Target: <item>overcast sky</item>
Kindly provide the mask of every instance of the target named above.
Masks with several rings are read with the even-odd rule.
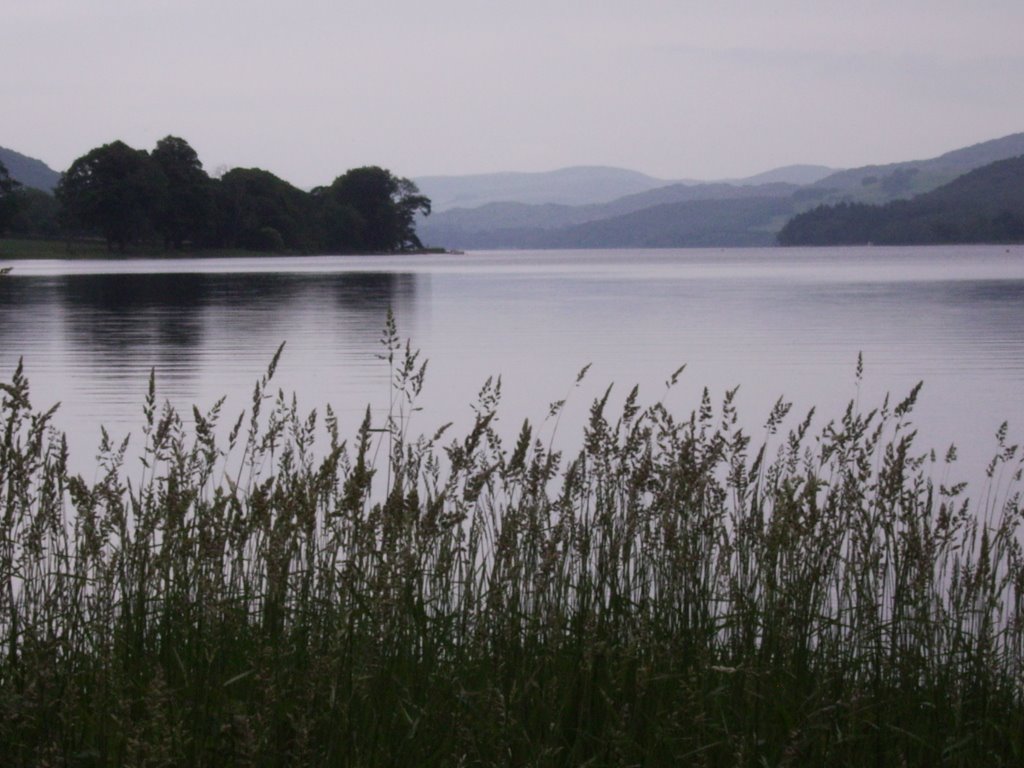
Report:
[[[59,171],[93,147],[117,139],[147,150],[168,133],[186,138],[208,167],[261,166],[303,187],[329,182],[349,167],[377,163],[405,176],[550,169],[579,164],[624,166],[665,178],[719,178],[744,176],[795,162],[845,167],[927,157],[969,144],[1024,130],[1024,2],[1020,0],[699,0],[287,0],[0,0],[0,144],[43,160]]]

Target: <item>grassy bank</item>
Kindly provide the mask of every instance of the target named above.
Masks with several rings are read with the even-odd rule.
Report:
[[[108,253],[104,244],[100,242],[86,242],[72,243],[66,240],[6,238],[0,238],[0,260],[56,259],[77,258],[89,258],[102,257]]]
[[[300,255],[293,252],[267,252],[222,248],[217,249],[189,248],[182,250],[167,249],[157,245],[135,245],[125,251],[111,250],[101,240],[32,239],[0,238],[0,262],[8,260],[59,259],[114,259],[137,258],[191,258],[266,257]],[[424,248],[397,252],[401,254],[458,254],[462,252],[439,247]]]
[[[1003,435],[985,487],[960,486],[952,454],[938,459],[916,447],[910,417],[914,396],[865,413],[853,406],[822,428],[775,408],[758,447],[740,430],[730,394],[718,408],[707,398],[683,415],[630,398],[612,415],[606,398],[594,403],[577,454],[553,454],[527,422],[514,445],[504,445],[493,427],[501,386],[491,381],[481,390],[474,427],[464,437],[406,435],[400,427],[422,384],[423,368],[386,333],[396,404],[388,425],[364,424],[345,441],[332,414],[301,414],[292,399],[272,394],[269,368],[246,413],[220,427],[221,405],[186,422],[150,392],[145,405],[143,466],[126,467],[125,445],[102,444],[95,482],[68,475],[65,443],[47,426],[53,414],[32,409],[28,382],[20,369],[3,388],[0,457],[0,739],[6,766],[192,765],[811,766],[1020,765],[1024,757],[1024,563],[1020,542],[1020,461]]]
[[[124,251],[112,250],[103,241],[94,239],[34,239],[0,238],[0,261],[10,260],[57,259],[96,259],[214,257],[252,256],[261,254],[239,249],[189,249],[180,251],[164,248],[158,245],[136,245]]]

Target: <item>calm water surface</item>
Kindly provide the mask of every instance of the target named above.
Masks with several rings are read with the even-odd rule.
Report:
[[[823,416],[836,417],[851,397],[873,405],[887,392],[902,396],[921,378],[925,383],[916,417],[923,439],[940,450],[955,440],[967,465],[987,461],[999,423],[1010,420],[1012,437],[1021,435],[1024,382],[1024,247],[775,249],[649,251],[499,252],[444,256],[7,262],[15,271],[0,282],[0,379],[7,380],[23,356],[37,408],[61,401],[58,425],[67,432],[78,467],[90,466],[102,423],[115,436],[138,433],[149,370],[155,369],[159,395],[190,413],[192,403],[204,409],[226,394],[228,415],[247,408],[254,383],[281,342],[287,342],[276,382],[306,409],[332,404],[350,433],[369,404],[380,421],[388,403],[388,368],[376,357],[387,310],[393,307],[401,334],[431,360],[414,432],[427,432],[448,421],[470,422],[470,404],[487,376],[502,376],[504,430],[514,433],[524,417],[542,421],[550,402],[569,395],[569,410],[558,430],[561,440],[576,433],[592,398],[614,382],[619,403],[634,383],[648,403],[663,396],[665,379],[683,362],[687,371],[665,402],[684,415],[696,407],[705,384],[716,398],[737,384],[743,424],[757,434],[775,398],[785,395],[801,413],[814,405]],[[858,353],[865,355],[865,379],[858,393],[853,374]],[[592,362],[583,386],[572,388],[577,371]]]

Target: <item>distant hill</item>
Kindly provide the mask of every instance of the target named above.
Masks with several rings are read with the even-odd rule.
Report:
[[[751,196],[731,199],[704,199],[656,205],[626,214],[537,234],[532,247],[553,248],[588,248],[739,247],[772,245],[775,241],[775,234],[782,222],[793,211],[789,197]]]
[[[515,203],[529,205],[551,205],[578,206],[608,203],[623,197],[670,186],[722,185],[749,186],[776,183],[807,185],[833,173],[835,169],[812,165],[790,165],[745,178],[721,181],[669,180],[652,177],[632,170],[610,167],[570,167],[548,172],[530,173],[511,172],[460,176],[425,176],[414,179],[423,194],[431,198],[434,212],[438,213],[457,208],[474,208],[495,203]],[[707,199],[716,197],[712,192]]]
[[[494,203],[472,209],[455,209],[434,214],[418,222],[417,229],[423,242],[459,248],[503,248],[558,247],[555,243],[582,239],[590,241],[596,232],[618,232],[616,239],[630,229],[644,217],[622,218],[657,207],[661,210],[648,219],[649,223],[662,222],[670,209],[663,207],[688,203],[736,201],[754,199],[785,200],[784,208],[778,216],[794,212],[788,197],[799,187],[780,183],[755,186],[740,186],[728,184],[709,184],[697,185],[675,184],[623,197],[608,203],[582,206],[548,205],[528,205],[520,203]],[[735,210],[742,219],[749,207],[731,207],[727,204],[708,207],[714,210],[719,226],[725,210]],[[631,241],[642,240],[643,235],[630,235]],[[605,228],[598,223],[611,221]],[[769,234],[766,239],[770,243],[773,235]],[[659,232],[665,228],[658,223]],[[745,224],[738,225],[744,231]]]
[[[495,201],[475,207],[439,208],[432,216],[418,223],[418,231],[426,244],[458,248],[667,247],[758,245],[771,243],[789,219],[818,206],[841,204],[850,215],[860,215],[871,206],[906,199],[936,190],[980,166],[1024,154],[1024,132],[949,152],[935,158],[831,172],[822,166],[790,166],[729,183],[668,183],[601,202],[576,205],[561,203],[532,204],[522,201]],[[1010,235],[989,226],[1002,211],[987,213],[989,223],[968,234],[962,221],[940,236],[949,242],[986,236],[999,239]],[[972,194],[963,193],[956,201],[946,204],[944,215],[950,218],[955,207],[967,210]],[[523,173],[517,181],[526,188],[537,176]],[[1013,212],[999,220],[1013,232]],[[929,241],[920,231],[914,241]],[[939,195],[929,199],[932,205],[939,205]],[[565,169],[561,175],[586,169]],[[651,177],[642,177],[643,183],[651,183]],[[909,242],[910,234],[899,235]]]
[[[922,244],[988,242],[1024,242],[1024,156],[988,164],[973,170],[934,190],[906,200],[897,200],[881,205],[847,202],[815,208],[790,219],[779,233],[779,243],[786,245],[890,244]]]
[[[459,176],[427,176],[414,179],[421,192],[430,198],[435,212],[457,207],[469,208],[497,202],[514,202],[530,204],[547,204],[580,205],[607,202],[623,196],[666,185],[669,181],[654,178],[635,171],[610,167],[571,167],[548,172],[532,173],[508,172]]]
[[[774,244],[777,231],[793,210],[791,201],[785,197],[751,197],[714,200],[697,200],[657,205],[629,213],[570,226],[546,229],[534,227],[511,226],[494,230],[458,232],[455,247],[470,249],[514,249],[706,247],[715,246],[765,246]]]
[[[816,182],[798,196],[805,206],[820,203],[849,202],[883,203],[899,199],[906,199],[935,189],[974,169],[996,161],[1024,155],[1024,132],[1011,135],[951,151],[935,158],[882,165],[873,165],[836,172]]]
[[[40,160],[25,156],[13,150],[0,147],[0,160],[13,178],[25,186],[49,192],[54,190],[60,178],[60,173],[53,170]]]
[[[794,164],[778,168],[748,177],[734,180],[729,180],[728,183],[748,186],[778,183],[801,185],[813,184],[838,172],[837,169],[819,165]]]

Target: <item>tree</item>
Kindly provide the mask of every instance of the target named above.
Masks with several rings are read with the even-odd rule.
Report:
[[[60,207],[53,195],[38,189],[27,187],[23,187],[15,192],[16,199],[14,216],[9,223],[9,231],[13,236],[54,237],[59,235],[60,229],[59,225]]]
[[[415,184],[407,179],[394,176],[390,171],[374,166],[352,169],[336,179],[329,189],[338,214],[346,216],[346,228],[352,231],[352,242],[344,249],[368,252],[388,252],[422,247],[415,231],[415,217],[418,212],[429,215],[431,208],[430,199],[420,194]]]
[[[75,160],[67,172],[63,174],[56,191],[72,227],[101,234],[110,248],[117,246],[123,251],[126,245],[147,237],[154,231],[155,214],[167,188],[167,181],[160,168],[144,150],[135,150],[119,140],[95,149]]]
[[[19,208],[19,192],[21,185],[11,177],[5,165],[0,161],[0,235],[4,234],[17,213]]]
[[[288,249],[298,251],[307,250],[310,245],[310,228],[308,224],[308,195],[266,170],[235,168],[223,175],[215,187],[217,214],[217,243],[224,247],[242,247],[250,250],[269,251]]]
[[[1024,242],[1024,210],[1019,214],[1005,209],[992,219],[993,240],[997,242]]]
[[[197,242],[207,236],[212,208],[211,180],[204,170],[196,152],[184,139],[168,136],[158,141],[150,157],[160,169],[166,181],[166,187],[154,213],[154,223],[157,230],[163,237],[165,246],[181,249],[185,241]]]
[[[312,190],[311,195],[316,225],[315,238],[320,250],[335,253],[344,253],[358,250],[357,244],[361,239],[364,219],[353,206],[340,201],[331,187],[317,187]]]

